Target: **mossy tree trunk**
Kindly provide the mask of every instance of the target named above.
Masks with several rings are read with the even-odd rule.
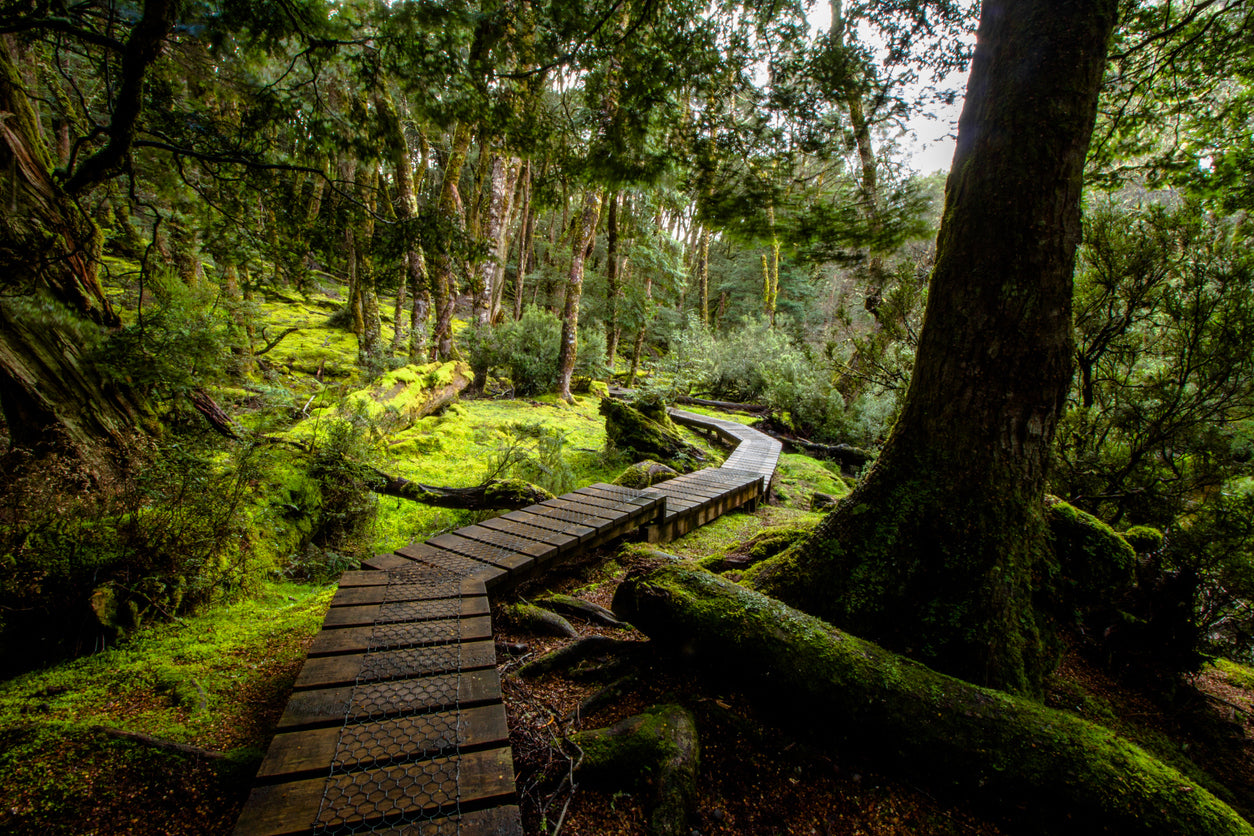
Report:
[[[827,620],[966,679],[1020,692],[1036,692],[1050,660],[1031,601],[1033,572],[1047,545],[1042,503],[1050,445],[1070,377],[1072,271],[1079,237],[1082,173],[1117,4],[1114,0],[990,0],[984,4],[959,135],[915,369],[901,416],[872,472],[802,546],[760,566],[749,577],[756,587]]]
[[[614,597],[614,612],[666,649],[682,656],[686,671],[694,665],[721,681],[752,693],[777,721],[792,727],[814,744],[877,759],[883,766],[939,789],[1032,813],[1044,832],[1063,832],[1063,828],[1126,834],[1252,834],[1254,830],[1230,808],[1176,770],[1104,728],[1034,702],[951,678],[702,570],[673,565],[625,580]]]

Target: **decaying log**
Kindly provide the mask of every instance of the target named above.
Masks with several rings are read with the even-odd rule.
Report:
[[[519,479],[497,479],[472,487],[456,488],[425,485],[372,468],[375,478],[367,480],[372,492],[439,507],[474,510],[499,509],[518,509],[553,498],[552,494],[543,488]]]
[[[225,753],[155,737],[142,733],[134,732],[103,726],[95,726],[94,730],[109,737],[143,745],[172,753],[213,760],[218,760],[226,757]]]
[[[863,449],[844,444],[828,444],[810,441],[755,425],[754,428],[792,448],[796,451],[817,458],[839,462],[844,467],[861,467],[873,458],[873,453]]]
[[[221,408],[203,389],[198,388],[188,392],[187,396],[194,408],[206,418],[215,431],[227,438],[239,440],[240,436],[233,421]]]
[[[660,644],[676,651],[709,672],[756,694],[785,723],[802,728],[807,739],[822,745],[857,749],[916,780],[1014,807],[1023,807],[1047,819],[1065,814],[1088,830],[1122,833],[1254,834],[1254,828],[1208,791],[1109,730],[1068,713],[944,675],[843,632],[819,620],[700,569],[669,565],[625,580],[616,594],[614,611]]]
[[[770,407],[766,405],[754,404],[746,404],[705,399],[680,395],[673,398],[677,404],[695,405],[723,411],[740,412],[751,414],[765,414],[770,411]]]

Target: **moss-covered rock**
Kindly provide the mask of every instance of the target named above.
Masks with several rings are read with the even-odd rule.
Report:
[[[634,457],[675,462],[680,460],[704,461],[704,452],[685,441],[679,431],[666,415],[664,405],[659,413],[651,400],[645,399],[643,412],[635,403],[631,404],[616,399],[606,398],[600,402],[599,412],[606,418],[606,436],[612,448],[630,452]]]
[[[690,832],[688,822],[697,800],[696,783],[699,764],[699,746],[696,724],[691,712],[679,705],[668,704],[655,707],[641,714],[628,718],[609,728],[578,732],[571,738],[584,754],[579,775],[586,780],[606,786],[638,786],[650,780],[655,788],[655,803],[650,815],[649,832],[652,836],[685,836]]]
[[[791,724],[816,744],[862,753],[920,781],[1040,815],[1045,833],[1055,827],[1127,834],[1254,834],[1254,828],[1200,785],[1105,728],[1035,702],[946,676],[710,573],[680,565],[671,565],[625,580],[615,597],[614,610],[657,642],[710,673],[756,695],[781,723]]]
[[[1067,606],[1083,614],[1109,605],[1111,601],[1130,589],[1135,581],[1136,554],[1133,548],[1109,526],[1091,515],[1059,500],[1052,500],[1047,505],[1047,520],[1052,537],[1053,553],[1057,561],[1052,586],[1056,596]]]
[[[1133,526],[1120,534],[1126,542],[1134,549],[1137,554],[1149,554],[1158,551],[1163,545],[1165,538],[1164,534],[1158,529],[1148,526]]]
[[[613,484],[636,489],[644,489],[679,475],[677,471],[667,465],[651,460],[645,460],[630,466],[614,480]]]

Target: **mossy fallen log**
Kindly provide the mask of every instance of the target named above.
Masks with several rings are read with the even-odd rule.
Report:
[[[571,739],[585,754],[578,773],[583,779],[609,787],[633,786],[652,779],[655,791],[655,802],[649,817],[649,836],[684,836],[689,833],[688,820],[697,802],[696,784],[699,761],[699,747],[696,724],[691,712],[681,706],[670,704],[657,706],[641,714],[627,718],[612,727],[578,732]]]
[[[473,510],[504,509],[518,509],[554,498],[553,494],[540,486],[518,479],[491,480],[476,486],[460,488],[425,485],[372,468],[374,478],[367,480],[371,490],[376,493],[439,507]]]
[[[1056,826],[1128,834],[1254,834],[1254,828],[1204,788],[1105,728],[1025,699],[948,677],[700,569],[669,565],[622,583],[613,610],[653,639],[683,653],[709,672],[763,697],[763,704],[818,744],[855,748],[920,781],[1011,807],[1029,809]]]

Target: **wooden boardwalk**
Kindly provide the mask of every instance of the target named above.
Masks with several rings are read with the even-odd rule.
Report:
[[[780,452],[780,443],[742,424],[671,409],[672,419],[738,444],[724,465],[681,476],[641,491],[601,483],[367,560],[365,569],[344,573],[320,633],[316,636],[236,828],[235,836],[326,836],[367,832],[424,836],[519,836],[522,832],[489,614],[489,595],[510,588],[553,561],[639,531],[650,542],[667,542],[737,507],[754,505],[767,494]]]

